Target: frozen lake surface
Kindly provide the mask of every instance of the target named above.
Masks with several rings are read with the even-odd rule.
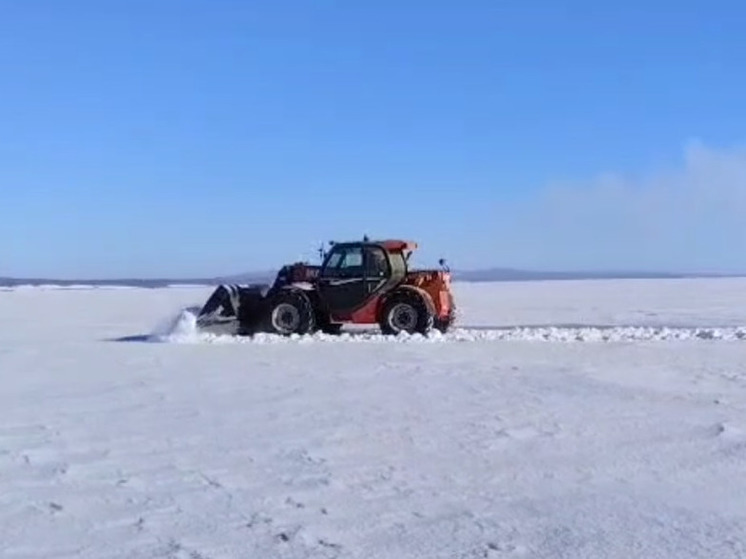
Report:
[[[392,558],[605,557],[744,558],[746,548],[746,279],[695,279],[456,284],[460,325],[445,337],[386,339],[374,332],[354,332],[340,337],[229,339],[197,334],[183,308],[203,303],[212,288],[126,289],[11,288],[0,292],[0,558],[20,558]]]

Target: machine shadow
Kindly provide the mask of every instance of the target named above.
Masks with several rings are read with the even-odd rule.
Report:
[[[156,343],[158,340],[154,340],[152,336],[148,334],[135,334],[137,335],[132,335],[110,338],[106,338],[102,341],[110,342],[123,343]]]

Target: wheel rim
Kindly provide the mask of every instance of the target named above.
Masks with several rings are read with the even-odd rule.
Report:
[[[414,330],[417,324],[418,314],[415,308],[408,304],[403,303],[399,303],[392,308],[389,314],[388,321],[391,328],[396,331],[405,331],[409,332]]]
[[[283,333],[291,333],[297,330],[300,324],[300,314],[294,306],[286,303],[281,303],[273,309],[271,317],[272,324],[275,329]]]

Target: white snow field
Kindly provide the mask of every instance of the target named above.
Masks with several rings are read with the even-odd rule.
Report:
[[[194,559],[243,558],[746,558],[746,279],[461,284],[455,286],[462,314],[459,329],[445,336],[386,339],[371,332],[303,339],[227,339],[196,334],[182,308],[203,303],[212,288],[132,289],[13,289],[0,294],[0,558],[161,558]]]

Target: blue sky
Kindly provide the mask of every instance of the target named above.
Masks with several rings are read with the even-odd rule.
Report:
[[[0,275],[92,278],[212,275],[273,267],[287,260],[312,258],[319,241],[363,236],[415,238],[423,245],[417,262],[427,264],[444,255],[457,267],[517,266],[538,269],[611,269],[746,270],[746,235],[741,221],[746,209],[745,103],[746,7],[736,1],[627,2],[483,0],[270,1],[186,0],[10,0],[0,3],[0,244]]]

